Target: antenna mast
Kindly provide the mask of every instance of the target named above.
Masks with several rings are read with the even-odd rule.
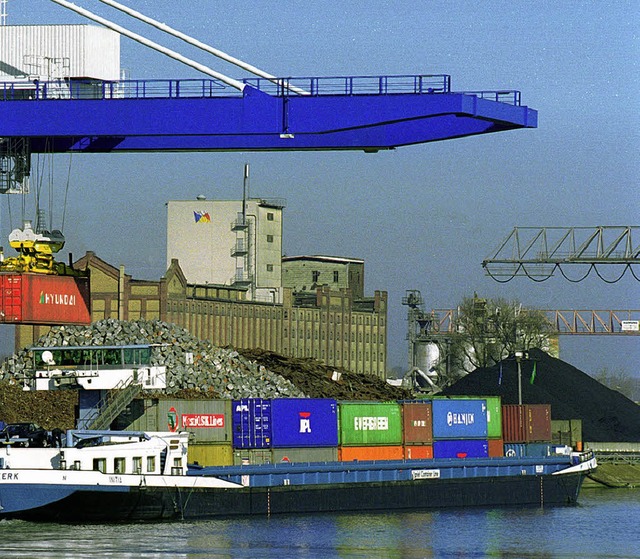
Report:
[[[7,24],[7,4],[8,0],[0,0],[0,26],[6,26]]]

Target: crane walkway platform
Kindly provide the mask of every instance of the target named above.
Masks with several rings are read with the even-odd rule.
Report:
[[[93,152],[344,150],[361,150],[373,152],[409,145],[516,129],[537,127],[537,111],[521,104],[520,93],[514,90],[463,92],[451,92],[449,75],[404,75],[252,79],[243,80],[245,87],[239,92],[214,79],[160,80],[139,80],[112,82],[74,80],[6,82],[0,84],[0,154],[8,152],[13,140],[28,141],[30,153]]]

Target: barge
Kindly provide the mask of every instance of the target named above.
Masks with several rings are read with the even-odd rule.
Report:
[[[597,465],[593,454],[572,452],[544,457],[451,458],[363,461],[310,462],[204,467],[187,463],[189,433],[184,432],[69,431],[62,448],[7,447],[0,449],[0,518],[64,522],[115,522],[204,519],[253,515],[268,516],[274,514],[437,509],[451,507],[547,506],[576,504],[583,480]]]

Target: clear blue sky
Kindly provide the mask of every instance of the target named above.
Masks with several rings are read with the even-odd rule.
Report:
[[[639,309],[640,284],[629,276],[613,286],[596,279],[573,285],[559,277],[538,285],[522,277],[502,286],[484,275],[481,263],[514,226],[565,226],[638,225],[640,202],[638,195],[640,131],[640,4],[636,1],[583,2],[443,1],[303,1],[121,0],[132,7],[275,75],[298,76],[450,73],[454,90],[521,89],[523,103],[539,111],[539,128],[454,140],[378,153],[247,153],[120,155],[76,155],[72,158],[70,192],[64,231],[75,258],[90,249],[114,265],[124,264],[133,277],[157,279],[165,272],[165,201],[205,195],[209,198],[233,199],[241,196],[243,163],[251,163],[251,193],[257,196],[287,198],[284,247],[287,254],[331,254],[366,259],[366,292],[389,291],[389,367],[406,366],[406,309],[400,302],[407,289],[420,289],[428,308],[453,308],[466,296],[502,297],[545,309]],[[596,337],[561,338],[561,358],[592,374],[604,366],[640,376],[640,338]],[[121,62],[133,78],[197,77],[196,72],[123,37]],[[233,77],[244,77],[241,71],[154,30],[94,0],[76,0],[79,4]],[[84,23],[82,18],[46,0],[8,0],[9,24]],[[58,156],[55,162],[61,196],[66,179],[68,156]],[[4,239],[8,233],[6,204],[3,199],[0,227]]]

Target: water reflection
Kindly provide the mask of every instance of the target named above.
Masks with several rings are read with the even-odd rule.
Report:
[[[324,558],[374,559],[471,558],[481,557],[546,559],[582,557],[626,559],[640,557],[640,539],[636,522],[640,515],[640,490],[584,490],[580,506],[574,507],[515,509],[468,509],[424,512],[324,515],[310,515],[197,522],[111,525],[71,525],[39,524],[17,521],[0,521],[0,555],[1,559],[114,557],[123,558],[219,559]]]

